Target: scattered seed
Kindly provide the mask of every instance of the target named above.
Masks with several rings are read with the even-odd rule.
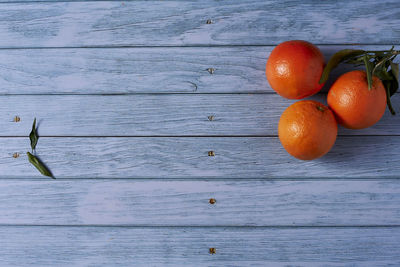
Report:
[[[215,71],[215,69],[213,68],[207,68],[206,70],[211,74],[213,74]]]
[[[208,156],[215,156],[215,155],[214,151],[209,151],[208,154]]]
[[[216,249],[214,248],[209,248],[209,253],[211,254],[215,254],[216,253]]]
[[[14,118],[14,122],[20,122],[20,117],[19,116],[15,116]]]
[[[215,204],[216,203],[216,199],[212,198],[210,198],[209,201],[210,204]]]
[[[211,19],[207,19],[206,24],[212,24],[212,20]]]
[[[19,153],[17,152],[16,151],[13,155],[13,158],[18,158],[19,157]]]

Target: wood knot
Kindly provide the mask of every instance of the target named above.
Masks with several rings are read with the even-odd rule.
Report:
[[[19,157],[19,153],[17,152],[16,151],[13,155],[13,158],[18,158]]]
[[[211,19],[207,19],[206,22],[206,24],[212,24],[213,23]]]
[[[208,156],[215,156],[215,152],[213,151],[208,151]]]
[[[13,120],[15,122],[20,122],[20,117],[19,116],[15,116]]]
[[[209,248],[209,253],[211,254],[215,254],[216,253],[216,249],[214,248]]]
[[[212,198],[210,198],[209,201],[209,203],[213,205],[214,204],[216,203],[216,199]]]
[[[211,74],[213,74],[215,71],[215,69],[213,68],[207,68],[206,70]]]

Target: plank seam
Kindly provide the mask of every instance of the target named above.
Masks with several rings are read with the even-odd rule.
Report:
[[[144,181],[160,181],[164,182],[175,181],[179,181],[216,182],[230,181],[235,182],[249,181],[258,182],[279,182],[283,181],[298,182],[314,181],[312,182],[337,181],[345,182],[356,181],[360,182],[365,181],[377,181],[381,182],[390,181],[400,181],[400,176],[376,177],[303,177],[294,178],[286,177],[262,177],[264,178],[256,177],[239,178],[231,177],[170,177],[166,178],[154,177],[114,177],[110,178],[98,177],[93,178],[77,177],[64,177],[56,178],[56,181],[41,177],[9,177],[0,177],[0,181],[29,181],[52,182],[56,183],[58,181],[77,181],[77,180],[98,182],[99,181],[120,181],[122,180],[139,182]]]
[[[0,46],[0,50],[22,50],[45,49],[110,49],[137,48],[141,48],[145,49],[152,48],[225,48],[248,47],[274,47],[280,43],[275,43],[273,44],[210,44],[202,44],[180,45],[101,45],[79,46],[50,46],[46,47],[40,46],[14,46],[16,47],[8,46]],[[322,47],[325,46],[383,46],[396,46],[400,45],[400,44],[396,43],[361,43],[357,44],[351,43],[346,44],[342,43],[313,43],[314,45]],[[44,1],[42,2],[0,2],[0,4],[29,3],[63,3],[61,2],[56,2]],[[78,1],[69,1],[72,2],[80,2]],[[94,1],[97,2],[102,2],[100,1]]]
[[[153,92],[145,93],[146,92],[128,93],[90,93],[92,94],[86,93],[48,93],[28,94],[24,93],[18,94],[6,93],[8,94],[0,93],[0,96],[122,96],[151,95],[163,96],[170,95],[195,95],[199,96],[206,95],[276,95],[276,93],[272,91],[265,91],[263,92],[257,91],[235,92],[237,93],[227,92],[216,92],[218,93],[206,92],[202,93],[202,92],[193,91],[191,92],[156,92],[158,93]],[[312,96],[323,95],[327,95],[328,92],[319,92]],[[396,94],[400,94],[400,92],[396,92]]]
[[[0,4],[11,4],[18,3],[16,4],[30,3],[28,4],[35,3],[71,3],[69,2],[76,3],[88,3],[95,2],[93,3],[100,2],[121,2],[118,0],[90,0],[86,1],[80,0],[71,0],[53,1],[46,1],[42,0],[44,1],[10,1],[0,2]],[[136,0],[122,0],[125,2],[134,2],[138,0]]]
[[[246,229],[258,229],[262,228],[267,229],[304,229],[327,228],[400,228],[400,225],[396,224],[390,225],[269,225],[271,226],[263,225],[259,226],[245,225],[183,225],[122,225],[94,224],[73,224],[69,225],[65,224],[0,224],[0,227],[57,227],[64,228],[62,227],[75,228],[79,227],[96,228],[213,228]]]
[[[93,135],[89,136],[79,136],[59,135],[55,136],[51,135],[40,135],[40,138],[278,138],[278,135],[120,135],[107,135],[97,136]],[[343,134],[339,134],[338,137],[354,138],[357,137],[399,137],[400,134],[381,134],[383,135],[375,134],[364,134],[355,135]],[[29,136],[25,135],[21,136],[20,134],[15,136],[0,136],[0,138],[26,138]]]
[[[200,93],[192,91],[194,92],[167,92],[163,93],[159,92],[155,93],[146,93],[142,92],[134,93],[108,93],[110,94],[102,93],[85,94],[83,93],[47,93],[29,94],[23,93],[25,94],[11,94],[13,93],[7,94],[0,94],[0,96],[123,96],[146,95],[201,95],[254,95],[258,94],[263,95],[270,95],[277,94],[274,92],[256,92],[258,91],[250,92],[252,91],[244,92],[239,92],[235,93],[229,92],[212,93],[208,92]],[[325,92],[321,92],[315,95],[319,94],[324,95],[327,93]]]

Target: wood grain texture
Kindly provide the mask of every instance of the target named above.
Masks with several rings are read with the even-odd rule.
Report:
[[[383,9],[381,3],[371,0],[359,2],[339,1],[278,1],[251,0],[238,2],[232,1],[141,1],[119,2],[69,2],[51,3],[47,2],[27,3],[5,3],[0,6],[0,47],[65,47],[88,46],[127,46],[212,45],[266,45],[275,44],[290,39],[305,39],[314,43],[329,44],[357,43],[370,44],[393,44],[398,43],[400,32],[397,27],[400,23],[397,0],[386,0]],[[210,18],[211,24],[205,23]]]
[[[0,236],[2,243],[0,258],[3,266],[30,266],[34,264],[40,266],[163,266],[188,266],[194,263],[198,266],[286,266],[290,265],[301,266],[371,266],[396,265],[400,264],[399,249],[400,228],[295,228],[291,229],[281,228],[129,228],[99,227],[0,227]],[[212,255],[208,252],[211,247],[216,248],[216,253]]]
[[[37,225],[97,225],[196,226],[349,226],[400,225],[400,181],[392,180],[383,181],[375,180],[351,181],[336,180],[302,181],[262,181],[258,180],[242,181],[205,181],[117,180],[113,181],[107,180],[64,180],[54,181],[43,178],[43,180],[5,180],[0,183],[0,224]],[[209,204],[210,197],[216,200],[215,204]]]
[[[352,2],[344,1],[195,1],[52,1],[0,0],[0,156],[0,266],[278,266],[296,265],[309,266],[365,266],[400,265],[400,211],[399,118],[386,115],[378,125],[364,131],[340,131],[341,135],[331,153],[318,161],[304,162],[293,159],[283,150],[276,135],[276,126],[281,112],[291,103],[272,93],[264,74],[265,63],[274,44],[290,39],[304,39],[320,45],[327,58],[341,48],[387,49],[387,44],[398,44],[400,18],[397,0]],[[38,154],[59,180],[44,178],[29,164],[25,152],[30,150],[27,136],[34,116],[39,119],[39,135]],[[326,88],[349,67],[342,67],[333,74]],[[394,97],[395,109],[400,107],[399,94]],[[345,45],[350,43],[370,44],[369,46]],[[217,201],[213,206],[207,201],[213,197]],[[216,255],[208,253],[211,247],[216,248]],[[313,99],[324,100],[324,94]],[[19,115],[20,122],[12,122]]]
[[[250,46],[238,47],[207,47],[121,48],[59,49],[32,49],[0,50],[0,94],[104,94],[161,93],[256,93],[274,92],[269,85],[265,76],[265,65],[273,46],[254,47]],[[319,46],[327,60],[336,52],[342,49],[347,48],[370,50],[387,50],[391,46],[331,46]],[[342,65],[334,72],[322,91],[327,91],[337,76],[355,67],[347,65]]]
[[[285,99],[275,94],[249,95],[228,94],[218,95],[172,95],[87,96],[50,96],[46,95],[34,96],[2,96],[2,105],[0,105],[0,136],[28,136],[35,116],[38,120],[39,135],[46,136],[213,136],[218,135],[233,136],[242,135],[262,136],[277,135],[277,126],[282,112],[295,101]],[[391,115],[388,109],[380,122],[370,128],[356,131],[339,128],[339,135],[400,135],[400,117]],[[400,112],[400,94],[396,94],[392,99],[394,108]],[[310,98],[326,103],[326,94],[321,94]],[[12,120],[18,115],[21,120],[17,123]]]
[[[283,177],[298,178],[346,177],[351,178],[377,177],[382,178],[398,178],[400,167],[398,163],[400,138],[389,136],[352,136],[341,136],[330,153],[320,159],[312,161],[300,161],[290,156],[282,147],[277,137],[246,137],[162,138],[151,137],[129,138],[40,138],[37,148],[38,154],[58,178],[219,178],[279,178]],[[29,163],[25,153],[30,150],[29,138],[0,138],[0,178],[42,177]],[[12,157],[15,152],[21,153],[19,158]],[[208,156],[208,151],[213,151],[215,156]]]

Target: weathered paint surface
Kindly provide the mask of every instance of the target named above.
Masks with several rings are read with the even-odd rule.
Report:
[[[298,161],[287,154],[279,143],[276,128],[281,112],[293,102],[277,96],[267,83],[264,71],[266,61],[275,44],[290,39],[303,39],[317,44],[327,59],[341,48],[386,49],[399,43],[399,3],[395,0],[354,2],[339,1],[51,1],[0,0],[0,266],[322,266],[365,266],[400,265],[400,209],[400,137],[399,118],[387,113],[377,125],[365,130],[351,131],[340,128],[337,141],[332,151],[321,159],[309,162]],[[43,178],[28,162],[25,152],[31,150],[28,137],[34,116],[38,118],[39,138],[37,153],[59,179]],[[322,92],[312,98],[324,102],[327,90],[337,77],[352,68],[344,65],[335,71]],[[393,99],[394,108],[400,111],[399,93]]]

